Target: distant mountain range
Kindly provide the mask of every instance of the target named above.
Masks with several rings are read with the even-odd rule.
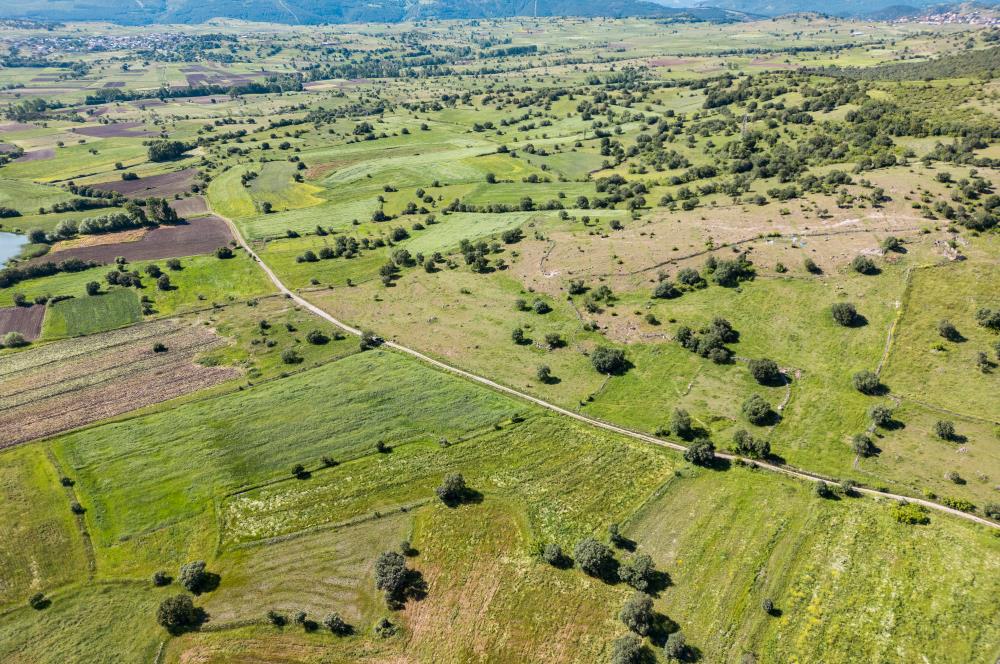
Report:
[[[422,19],[466,19],[523,16],[593,16],[623,17],[628,16],[683,19],[723,22],[747,19],[746,12],[699,6],[676,7],[645,0],[496,0],[141,0],[25,0],[21,2],[0,1],[0,18],[20,18],[56,21],[96,20],[135,25],[159,23],[200,23],[216,17],[258,21],[307,24],[330,23],[397,22]]]
[[[726,22],[792,13],[815,12],[843,16],[866,16],[874,18],[894,18],[917,12],[940,3],[933,0],[907,0],[905,5],[896,0],[716,0],[382,0],[20,0],[0,0],[0,17],[56,21],[98,20],[137,25],[160,23],[200,23],[213,18],[232,18],[254,21],[309,24],[330,23],[396,22],[423,19],[466,19],[523,16],[596,16],[619,17],[629,16]],[[993,6],[1000,0],[988,0],[985,4]]]

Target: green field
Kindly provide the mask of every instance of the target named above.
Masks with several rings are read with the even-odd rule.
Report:
[[[34,236],[21,259],[78,246],[133,241],[154,224],[174,222],[164,205],[223,216],[237,232],[227,251],[123,265],[143,282],[126,288],[107,282],[111,265],[41,276],[37,263],[13,260],[0,280],[0,662],[279,663],[836,664],[994,664],[1000,657],[1000,377],[1000,192],[997,8],[955,5],[942,18],[744,14],[704,7],[641,18],[525,16],[458,19],[466,5],[405,7],[406,23],[373,23],[397,10],[363,5],[340,8],[349,24],[324,24],[326,7],[292,0],[197,24],[216,5],[122,8],[121,22],[165,15],[170,26],[5,20],[0,78],[0,149],[28,155],[0,165],[2,230]],[[46,302],[42,335],[27,345],[8,332],[30,316],[29,302]],[[620,613],[635,585],[650,595],[653,627]],[[180,592],[199,609],[168,630],[165,599]],[[75,235],[60,223],[105,215],[107,228]],[[587,573],[589,562],[587,538],[609,546],[603,571]],[[209,575],[199,589],[180,569],[202,560]],[[340,636],[323,622],[335,612],[352,627]],[[53,9],[31,0],[17,12],[47,16]],[[640,653],[624,654],[622,636],[640,635]]]
[[[117,288],[102,294],[74,298],[58,302],[48,307],[42,336],[51,339],[87,335],[133,324],[141,320],[142,312],[138,295],[131,289]]]

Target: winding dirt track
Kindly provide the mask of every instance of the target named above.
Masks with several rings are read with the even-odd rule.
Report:
[[[682,452],[686,450],[685,446],[584,415],[564,408],[528,394],[440,361],[413,349],[391,341],[386,341],[381,345],[416,358],[425,363],[506,394],[592,426],[648,443]],[[361,337],[362,331],[345,323],[288,289],[267,264],[263,262],[246,241],[234,221],[222,215],[213,213],[228,224],[233,236],[239,244],[267,275],[279,291],[303,307],[347,332]],[[864,487],[855,487],[857,492],[864,495],[897,501],[918,504],[936,511],[1000,530],[1000,523],[928,500],[886,492]],[[800,469],[754,460],[754,464],[758,467],[772,472],[806,481],[837,481],[831,478]],[[717,452],[716,457],[730,461],[742,458],[737,455]]]

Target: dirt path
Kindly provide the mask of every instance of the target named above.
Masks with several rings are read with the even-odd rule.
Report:
[[[503,393],[589,425],[651,444],[683,452],[687,450],[685,446],[575,412],[430,357],[418,351],[391,341],[384,341],[383,346],[413,357],[425,363]],[[246,241],[234,222],[225,216],[213,213],[226,221],[238,243],[268,276],[281,293],[309,311],[348,332],[361,337],[362,331],[345,323],[288,289],[267,264],[263,262]],[[860,494],[902,502],[915,503],[936,511],[1000,530],[1000,523],[924,499],[906,496],[864,487],[855,487]],[[754,461],[756,467],[800,480],[837,482],[833,479],[803,470],[761,461]],[[722,460],[734,461],[741,458],[737,455],[716,452],[716,456]]]

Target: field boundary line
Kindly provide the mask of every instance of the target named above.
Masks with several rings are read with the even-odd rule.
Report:
[[[688,450],[686,446],[578,413],[484,377],[435,359],[421,352],[393,341],[385,340],[382,345],[445,371],[511,396],[574,419],[580,422],[637,440],[667,448],[683,453]],[[223,215],[217,215],[227,223],[238,243],[261,268],[281,292],[318,316],[357,336],[362,336],[362,331],[342,321],[288,289],[271,268],[261,260],[245,240],[234,222]],[[910,502],[975,523],[993,528],[1000,531],[1000,523],[925,499],[897,494],[857,485],[854,490],[864,495],[901,502]],[[755,466],[775,473],[802,480],[832,482],[836,480],[813,472],[762,461],[754,461]],[[725,453],[716,453],[716,457],[729,461],[743,460],[741,456]]]

